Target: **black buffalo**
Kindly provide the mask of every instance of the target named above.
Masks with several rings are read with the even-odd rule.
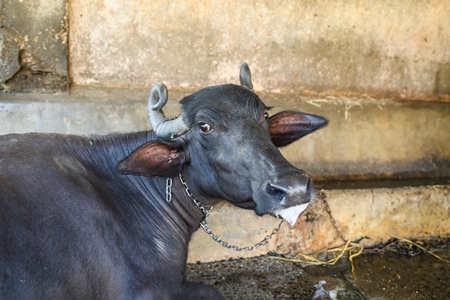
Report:
[[[181,173],[192,195],[207,208],[224,199],[238,207],[254,210],[257,215],[274,214],[281,209],[313,201],[315,194],[311,179],[305,172],[294,167],[281,155],[277,147],[284,146],[325,125],[327,121],[323,118],[298,112],[284,111],[269,118],[268,109],[253,91],[248,67],[245,63],[241,68],[241,86],[230,84],[205,88],[181,100],[182,112],[178,118],[167,121],[161,109],[167,100],[167,91],[164,85],[158,84],[153,88],[149,100],[149,118],[154,131],[86,137],[71,135],[33,133],[27,134],[11,134],[0,136],[0,299],[222,299],[217,291],[209,286],[187,282],[184,277],[188,242],[204,215],[186,191],[179,177]],[[171,193],[166,193],[167,178],[174,178]]]

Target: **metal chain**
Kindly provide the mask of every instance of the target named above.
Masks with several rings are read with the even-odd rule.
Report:
[[[207,219],[213,207],[206,209],[201,202],[196,199],[190,191],[186,183],[183,179],[181,172],[179,175],[181,182],[184,186],[186,192],[189,197],[199,209],[203,212],[204,216],[200,223],[200,225],[205,232],[216,242],[222,245],[223,247],[237,251],[250,251],[262,246],[266,245],[269,241],[279,230],[281,226],[284,222],[284,220],[281,221],[276,228],[274,228],[272,232],[254,245],[250,246],[240,247],[232,245],[227,242],[222,240],[218,235],[214,234],[210,228],[207,223]]]
[[[203,218],[207,218],[207,215],[208,217],[211,210],[212,210],[213,206],[210,207],[210,209],[206,209],[201,202],[196,199],[190,191],[188,187],[186,182],[185,182],[181,173],[179,173],[179,177],[181,181],[181,182],[185,188],[185,190],[187,194],[189,197],[203,213],[206,216]]]
[[[166,181],[166,200],[169,204],[171,202],[172,198],[172,182],[173,184],[172,178],[167,178]]]
[[[345,242],[347,242],[347,240],[345,239],[336,223],[336,222],[332,215],[331,209],[329,206],[327,201],[326,200],[326,195],[323,191],[319,193],[318,197],[323,203],[325,207],[325,211],[328,213],[330,221],[332,225],[336,231],[337,235]]]
[[[255,245],[251,246],[240,247],[232,245],[227,242],[222,240],[220,237],[213,233],[207,224],[206,219],[205,217],[201,222],[200,224],[203,230],[208,234],[209,234],[214,241],[222,245],[223,247],[237,251],[250,251],[255,249],[256,248],[266,245],[270,240],[279,230],[281,226],[284,222],[284,220],[281,220],[281,221],[276,228],[274,228],[272,232],[268,235],[264,237],[261,241],[257,242]]]

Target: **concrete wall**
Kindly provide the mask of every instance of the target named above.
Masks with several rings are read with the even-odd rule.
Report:
[[[70,75],[75,84],[90,84],[120,86],[147,87],[158,81],[164,81],[172,88],[196,88],[235,80],[235,67],[247,60],[256,76],[255,86],[258,91],[284,92],[307,95],[314,94],[349,95],[413,99],[450,100],[450,4],[445,0],[418,1],[408,0],[402,2],[325,0],[317,1],[202,1],[192,0],[168,1],[81,0],[0,0],[0,31],[0,83],[5,91],[61,91],[67,88],[68,51],[70,54]],[[70,50],[67,42],[69,13],[70,17]]]
[[[265,104],[273,108],[270,113],[291,109],[324,116],[331,121],[327,127],[303,138],[299,141],[281,149],[282,154],[296,166],[307,171],[317,180],[365,180],[393,178],[418,178],[433,177],[450,178],[450,105],[446,103],[436,103],[413,101],[393,101],[358,98],[303,97],[289,94],[259,93]],[[4,102],[0,102],[0,133],[33,131],[84,134],[96,134],[145,130],[150,129],[147,119],[146,103],[149,92],[148,88],[136,90],[113,88],[100,88],[77,86],[71,90],[70,95],[58,95],[52,96],[42,95],[12,94],[3,96]],[[169,117],[178,116],[180,108],[178,101],[185,97],[186,92],[170,91],[168,103],[164,110]],[[237,67],[234,78],[238,77]]]
[[[149,86],[159,81],[167,83],[170,88],[197,88],[236,80],[235,71],[242,61],[248,61],[255,76],[256,90],[302,94],[363,95],[410,99],[449,99],[450,89],[450,4],[447,0],[363,1],[328,0],[314,1],[204,1],[192,0],[170,1],[74,0],[70,3],[70,49],[71,75],[74,83],[84,85]]]
[[[328,212],[323,201],[319,200],[310,205],[307,209],[299,218],[293,227],[283,224],[278,234],[272,239],[268,245],[255,250],[238,252],[234,250],[226,249],[214,241],[201,229],[194,233],[193,239],[189,245],[189,262],[204,261],[212,261],[240,257],[250,257],[272,251],[294,257],[299,253],[307,253],[318,252],[335,247],[344,245],[346,241],[360,241],[361,245],[372,246],[387,242],[394,237],[403,237],[424,239],[430,236],[445,236],[450,231],[450,185],[438,186],[397,188],[334,190],[324,192],[330,211]],[[258,218],[251,212],[235,208],[228,204],[223,204],[215,207],[208,219],[210,228],[224,240],[240,247],[253,245],[269,234],[278,225],[279,220],[268,216]]]
[[[45,92],[66,91],[68,87],[68,45],[67,41],[68,29],[66,0],[0,0],[0,75],[1,91],[10,92]]]

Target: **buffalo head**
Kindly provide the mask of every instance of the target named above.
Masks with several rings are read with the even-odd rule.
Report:
[[[148,143],[134,152],[118,165],[119,172],[150,176],[173,177],[182,172],[192,191],[205,205],[211,205],[223,199],[239,207],[253,210],[259,215],[268,214],[277,215],[283,210],[294,207],[305,208],[315,197],[315,189],[310,177],[306,172],[295,167],[284,158],[277,148],[287,145],[327,124],[327,120],[322,117],[294,111],[283,111],[272,116],[269,115],[269,109],[252,90],[251,74],[246,63],[241,66],[240,77],[241,86],[229,84],[204,88],[182,99],[182,111],[180,116],[169,121],[165,118],[162,109],[168,98],[167,88],[161,83],[156,84],[150,92],[148,114],[150,123],[159,139]]]

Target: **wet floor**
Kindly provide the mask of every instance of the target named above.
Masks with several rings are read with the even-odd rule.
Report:
[[[189,264],[187,270],[187,276],[189,280],[208,284],[214,286],[223,295],[224,299],[310,299],[357,300],[361,299],[374,300],[438,299],[443,300],[450,299],[450,263],[439,259],[427,253],[394,251],[387,251],[376,253],[364,253],[354,259],[354,278],[347,258],[342,258],[336,266],[306,266],[302,264],[278,260],[268,255],[259,257],[198,264]],[[447,240],[445,246],[432,252],[450,261],[450,244]]]

